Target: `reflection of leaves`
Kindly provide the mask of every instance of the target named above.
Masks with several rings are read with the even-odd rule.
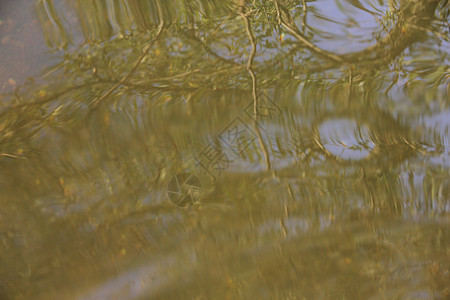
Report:
[[[263,156],[256,143],[246,147],[239,157],[244,166],[239,172],[224,172],[214,187],[210,189],[201,210],[184,213],[171,206],[165,197],[166,180],[189,164],[184,161],[199,152],[203,141],[210,141],[215,133],[220,133],[249,104],[252,81],[245,67],[251,47],[241,18],[236,17],[236,1],[162,1],[166,26],[159,41],[149,47],[159,21],[153,1],[96,1],[77,7],[86,41],[78,50],[64,50],[61,61],[40,78],[21,87],[14,94],[3,95],[0,116],[0,184],[10,192],[1,194],[18,201],[5,201],[9,205],[22,205],[31,211],[19,209],[22,227],[27,224],[45,226],[44,241],[67,259],[61,265],[77,264],[77,270],[84,270],[90,262],[97,264],[100,256],[126,246],[151,254],[173,247],[173,242],[188,241],[198,252],[223,263],[254,246],[256,241],[262,245],[284,238],[306,231],[308,238],[283,245],[282,259],[261,252],[256,256],[259,272],[271,277],[281,265],[298,274],[316,274],[324,255],[330,255],[333,264],[324,267],[324,283],[330,283],[329,289],[345,298],[367,297],[356,293],[347,282],[333,279],[336,266],[351,272],[353,283],[360,279],[370,289],[378,287],[374,277],[388,280],[397,276],[379,264],[379,260],[359,262],[351,254],[356,245],[366,252],[382,254],[389,258],[385,263],[390,268],[398,251],[369,226],[361,232],[361,223],[373,225],[378,213],[393,215],[437,214],[447,212],[448,169],[428,167],[424,180],[402,183],[402,172],[421,173],[422,169],[414,169],[417,151],[427,154],[426,147],[419,144],[409,122],[414,114],[410,112],[429,101],[429,107],[447,107],[432,93],[448,81],[449,69],[442,63],[447,55],[437,43],[414,39],[415,29],[402,36],[403,11],[393,11],[389,24],[376,30],[377,44],[338,64],[306,47],[280,26],[274,1],[245,1],[249,13],[247,17],[256,41],[256,55],[252,66],[259,89],[267,89],[284,112],[280,122],[267,123],[275,132],[263,137],[268,145],[275,170],[269,174],[245,166],[258,166]],[[366,160],[353,164],[328,156],[313,128],[322,120],[341,114],[370,122],[376,151]],[[298,1],[279,1],[290,26],[304,25],[305,12]],[[414,98],[402,112],[396,98],[379,95],[388,86],[392,91],[405,78],[409,80],[405,88]],[[299,32],[306,41],[324,41],[317,29],[304,26]],[[294,294],[315,298],[308,288],[311,281],[291,285]],[[429,136],[437,135],[427,146],[440,153],[445,138],[430,130]],[[64,38],[55,24],[45,28],[53,46],[62,47],[51,38]],[[356,244],[346,244],[335,237],[333,227],[356,238]],[[117,83],[117,87],[97,110],[90,114],[92,104]],[[185,295],[185,285],[179,289],[160,290],[160,297]],[[211,277],[204,278],[200,289],[211,289],[211,295],[217,294],[216,285],[209,285]],[[48,247],[39,247],[37,254],[26,255],[34,259],[48,254]],[[228,237],[241,232],[244,237],[239,243],[229,243]],[[317,252],[317,241],[326,247],[311,264],[312,253]],[[49,273],[65,269],[45,261]],[[368,140],[349,148],[359,150],[369,147]],[[132,73],[133,65],[146,50],[150,50]],[[253,264],[246,264],[238,274],[248,274]],[[310,12],[316,12],[313,1],[304,1]],[[433,33],[448,30],[433,23]],[[52,12],[48,17],[64,19],[60,12]],[[445,238],[432,235],[440,246]],[[222,214],[233,207],[239,207],[230,214]],[[411,16],[424,16],[423,12],[415,11]],[[298,251],[305,255],[304,259],[294,256]],[[444,250],[433,246],[430,253]],[[234,265],[230,264],[229,275],[233,275]],[[416,92],[425,90],[426,98]],[[432,28],[421,21],[420,27]],[[262,290],[255,280],[255,290]]]
[[[65,52],[61,62],[46,74],[47,83],[35,83],[21,88],[19,101],[14,94],[4,101],[17,104],[3,110],[2,149],[3,153],[17,153],[44,128],[62,132],[74,130],[82,124],[94,101],[100,98],[112,86],[118,85],[107,99],[106,110],[135,106],[145,111],[158,106],[171,107],[186,104],[186,117],[174,114],[171,119],[191,122],[190,116],[197,116],[213,127],[212,122],[224,120],[240,102],[247,103],[252,82],[244,65],[250,49],[247,35],[232,3],[227,1],[217,5],[208,1],[192,1],[177,10],[169,10],[171,4],[164,4],[165,17],[171,22],[161,35],[161,39],[149,48],[149,43],[156,34],[158,18],[154,13],[153,2],[133,2],[132,12],[125,11],[121,4],[114,5],[116,23],[106,24],[107,19],[98,21],[110,7],[97,0],[92,3],[95,7],[85,15],[79,15],[83,20],[85,37],[93,38],[79,49]],[[318,100],[335,91],[349,90],[352,94],[364,89],[378,91],[387,86],[392,87],[387,79],[392,75],[390,64],[393,58],[398,73],[407,71],[411,84],[425,78],[428,84],[438,87],[448,81],[448,67],[439,65],[439,53],[434,53],[433,59],[423,59],[417,54],[422,49],[410,47],[410,57],[402,57],[403,50],[415,41],[410,33],[400,41],[395,40],[401,33],[402,16],[406,11],[393,11],[389,17],[389,26],[379,29],[382,34],[377,45],[357,53],[358,57],[342,56],[346,60],[341,64],[331,63],[326,55],[309,50],[287,33],[283,44],[279,42],[280,27],[275,1],[256,1],[249,5],[248,19],[256,39],[257,49],[252,68],[257,75],[259,88],[270,88],[282,85],[283,95],[290,95],[295,103],[298,91],[307,109],[316,105]],[[314,142],[308,126],[298,126],[297,130],[306,135],[291,135],[298,161],[305,165],[316,159],[321,159],[321,149]],[[287,25],[309,43],[316,38],[314,30],[308,30],[304,33],[296,27],[303,15],[303,10],[290,1],[283,1],[281,13]],[[174,136],[185,136],[191,134],[192,128],[188,126],[177,126],[175,132],[168,130],[169,142],[164,149],[175,152],[184,147]],[[106,130],[118,115],[108,115],[108,120],[98,124],[98,131]],[[123,167],[127,183],[138,179],[133,170]],[[134,73],[129,73],[135,63],[146,49],[150,50],[138,65]],[[380,127],[380,143],[390,138],[382,136],[389,130]],[[204,111],[199,104],[212,108],[214,113],[203,115]],[[256,149],[248,149],[245,158],[254,158]],[[199,127],[196,133],[200,135],[208,133],[208,128]],[[426,27],[416,11],[418,23]],[[54,32],[49,28],[47,34],[54,37]],[[150,16],[143,13],[145,9],[151,10]],[[397,123],[390,127],[400,130]],[[160,123],[156,130],[166,125]],[[346,98],[338,94],[337,99]],[[47,91],[44,96],[39,90]],[[156,140],[164,140],[160,135]]]
[[[235,14],[233,1],[226,1],[215,3],[200,0],[178,5],[171,1],[163,3],[164,16],[171,24],[164,34],[168,44],[160,43],[151,51],[139,69],[124,85],[151,94],[158,93],[164,88],[181,93],[199,88],[219,89],[238,88],[248,89],[248,83],[243,65],[241,70],[229,69],[227,65],[238,67],[244,62],[247,50],[245,45],[248,41],[239,19],[224,16]],[[425,10],[420,10],[421,4],[408,5],[388,12],[382,22],[377,45],[356,53],[340,56],[324,52],[311,43],[316,32],[313,28],[303,33],[296,28],[304,14],[299,4],[292,1],[280,1],[277,8],[276,1],[267,1],[259,0],[249,4],[250,18],[257,41],[267,50],[273,49],[273,54],[268,57],[258,50],[253,67],[256,73],[273,73],[284,80],[294,77],[298,81],[307,80],[304,75],[313,76],[320,80],[345,76],[346,72],[334,70],[338,65],[327,60],[349,62],[353,63],[352,79],[354,83],[366,82],[368,70],[376,67],[385,69],[391,60],[402,54],[403,50],[414,41],[415,30],[403,31],[406,18],[408,24],[418,24],[423,28],[434,3]],[[66,54],[65,70],[74,74],[73,82],[85,82],[99,79],[106,83],[117,82],[131,70],[129,64],[138,58],[159,21],[154,1],[129,1],[130,11],[126,10],[122,4],[112,7],[104,4],[101,0],[95,0],[92,8],[84,8],[88,14],[78,13],[86,38],[104,39],[119,31],[114,39],[87,44],[79,51]],[[286,28],[295,33],[303,44],[314,52],[310,53],[289,36]],[[186,73],[199,70],[185,82],[175,79],[177,75]],[[280,17],[285,23],[284,31],[288,34],[280,45]],[[102,17],[105,10],[112,19]],[[49,37],[55,36],[51,31],[47,31]],[[355,1],[355,6],[361,6],[361,2]],[[162,77],[173,80],[157,80]],[[136,26],[139,30],[128,30]],[[274,84],[267,80],[267,86]],[[442,84],[442,77],[437,81]],[[143,33],[146,29],[151,33]],[[312,3],[311,10],[315,10]]]

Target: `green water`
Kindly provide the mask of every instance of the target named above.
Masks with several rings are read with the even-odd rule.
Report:
[[[450,103],[449,32],[450,10],[448,1],[308,1],[274,0],[194,1],[20,0],[0,3],[0,299],[448,299],[450,295]]]

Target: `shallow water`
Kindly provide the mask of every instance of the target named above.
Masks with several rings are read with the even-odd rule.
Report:
[[[216,1],[41,1],[7,1],[0,3],[0,87],[0,299],[447,299],[450,295],[450,242],[449,51],[449,9],[447,1]]]

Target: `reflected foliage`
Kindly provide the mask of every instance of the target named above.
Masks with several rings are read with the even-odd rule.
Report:
[[[9,94],[0,94],[0,254],[0,293],[18,298],[155,299],[286,299],[444,298],[449,296],[449,226],[450,165],[449,134],[449,1],[325,1],[276,0],[178,1],[38,0],[35,5],[46,40],[58,62]],[[196,174],[204,187],[202,201],[189,208],[178,208],[167,199],[167,184],[174,175],[186,172]],[[254,135],[254,141],[244,150],[234,155],[220,139],[220,134],[238,116]],[[230,159],[230,165],[212,178],[194,160],[209,143]],[[255,122],[244,108],[261,104],[265,94],[282,112],[274,118],[258,114]],[[325,124],[339,124],[343,120],[353,126],[345,135],[324,138]],[[361,154],[352,160],[342,154],[346,150]],[[138,280],[142,285],[130,288]]]

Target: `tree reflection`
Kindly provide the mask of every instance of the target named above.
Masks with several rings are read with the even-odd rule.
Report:
[[[332,282],[333,273],[345,269],[354,277],[354,281],[329,283],[328,292],[343,284],[336,293],[343,298],[368,295],[350,291],[358,275],[366,278],[368,291],[374,291],[376,285],[372,279],[403,281],[381,267],[390,263],[369,253],[371,267],[359,272],[351,269],[348,256],[359,246],[364,253],[380,251],[383,255],[396,257],[395,264],[402,268],[402,255],[395,250],[406,251],[404,244],[392,245],[377,230],[401,219],[421,215],[435,216],[448,213],[448,127],[438,128],[421,123],[422,119],[449,111],[448,23],[449,13],[448,1],[347,1],[340,4],[350,17],[346,19],[325,15],[319,2],[270,0],[196,1],[58,1],[40,0],[36,5],[45,37],[51,49],[60,57],[59,62],[12,93],[1,95],[0,130],[0,187],[5,193],[0,198],[10,221],[0,226],[0,252],[8,253],[4,261],[8,268],[27,274],[14,279],[0,269],[0,278],[6,277],[13,290],[25,290],[29,278],[61,282],[74,278],[82,283],[82,270],[97,262],[106,268],[111,261],[125,261],[118,253],[149,254],[173,251],[174,243],[185,242],[198,252],[203,246],[209,250],[202,259],[225,265],[236,256],[243,261],[235,269],[257,268],[248,257],[253,248],[270,241],[257,258],[265,284],[283,295],[301,289],[292,283],[297,273],[314,274],[315,263],[323,263],[314,251],[314,241],[302,239],[301,232],[311,232],[324,245],[319,252],[330,259],[317,283]],[[213,182],[195,166],[195,157],[209,144],[228,154],[219,134],[237,117],[242,118],[255,134],[255,142],[233,157],[233,166]],[[185,211],[167,200],[166,187],[172,177],[183,172],[195,172],[206,187],[202,201]],[[331,120],[343,120],[365,130],[364,136],[351,145],[344,140],[327,139],[337,147],[369,148],[363,140],[372,142],[369,152],[361,159],[348,159],[325,145],[324,126]],[[378,27],[370,28],[372,37],[352,35],[349,39],[363,49],[333,48],[350,28],[364,27],[351,18],[353,12],[366,14]],[[280,108],[280,117],[262,126],[243,111],[249,106],[256,113],[263,91]],[[436,248],[428,250],[423,236],[414,250],[439,254],[449,231],[436,226],[443,232],[430,235]],[[213,293],[200,284],[221,276],[212,269],[199,269],[207,274],[190,287],[192,292]],[[276,266],[287,267],[286,286],[269,278]],[[159,298],[178,298],[183,292],[183,284],[174,289],[161,288]],[[31,243],[36,248],[32,257],[13,251],[19,243]],[[314,260],[295,258],[295,248],[289,239],[304,241],[303,253]],[[249,283],[248,291],[259,292],[255,279],[239,278],[246,272],[237,272],[238,276],[225,285],[241,280]],[[57,280],[49,274],[59,269],[58,264],[74,268]],[[448,276],[436,270],[435,293],[445,293],[441,276]],[[333,36],[318,26],[318,20],[342,32]],[[272,243],[285,245],[284,257],[279,257]],[[53,250],[29,242],[35,235]],[[403,225],[391,235],[397,238],[404,232],[413,233]],[[346,233],[355,234],[355,240],[339,243]],[[79,31],[69,24],[75,11]],[[215,231],[225,225],[224,236],[214,237]],[[227,265],[223,271],[232,278],[235,270]],[[355,228],[354,222],[363,222],[362,234]],[[80,45],[73,45],[79,34],[85,41]],[[335,238],[332,233],[334,227],[343,229]],[[446,160],[440,165],[432,161],[437,157]],[[58,263],[52,261],[52,255],[62,258]],[[23,220],[21,224],[14,224],[13,217]],[[314,292],[303,292],[304,297],[312,297]],[[46,293],[33,286],[31,292]],[[234,286],[229,289],[239,295],[239,289]],[[427,233],[433,232],[426,226],[420,229]],[[11,234],[1,239],[2,230]],[[240,230],[245,238],[234,237]],[[218,282],[214,287],[228,289]]]

